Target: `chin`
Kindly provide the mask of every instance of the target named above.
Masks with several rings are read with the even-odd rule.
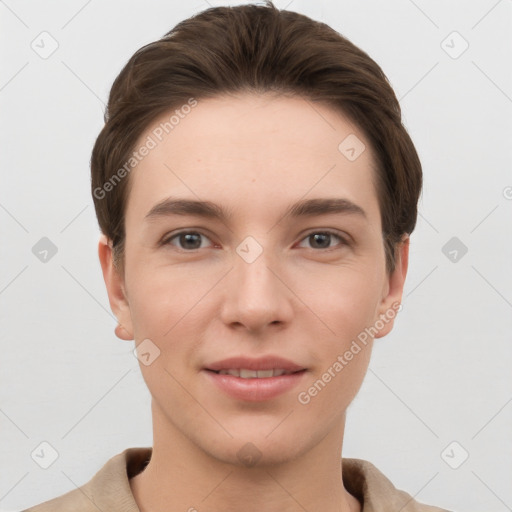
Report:
[[[298,457],[308,449],[302,438],[302,445],[295,440],[296,435],[283,429],[281,433],[273,432],[271,428],[275,428],[275,424],[269,429],[253,425],[253,429],[238,432],[230,430],[234,438],[212,439],[208,443],[203,439],[199,446],[212,457],[224,463],[242,468],[260,468],[274,466],[289,462]]]
[[[270,446],[267,446],[249,441],[240,442],[234,441],[234,445],[222,451],[221,447],[217,447],[211,455],[218,460],[230,465],[248,469],[255,468],[263,468],[274,467],[291,461],[298,456],[296,446],[293,450],[292,447],[274,444]]]

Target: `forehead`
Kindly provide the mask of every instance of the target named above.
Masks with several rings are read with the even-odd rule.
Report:
[[[157,118],[140,137],[137,146],[152,146],[132,172],[127,214],[146,214],[153,205],[171,195],[213,201],[239,211],[240,215],[255,213],[262,215],[262,207],[268,207],[265,213],[271,215],[270,207],[310,197],[343,197],[358,204],[364,203],[364,209],[372,216],[379,216],[375,185],[375,175],[373,154],[362,132],[338,111],[324,104],[314,103],[303,98],[248,94],[221,96],[198,101],[193,108],[174,109]]]

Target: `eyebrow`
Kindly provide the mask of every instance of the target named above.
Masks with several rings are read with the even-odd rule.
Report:
[[[232,211],[223,209],[221,206],[209,201],[205,201],[185,199],[179,199],[170,197],[158,203],[152,207],[145,217],[147,220],[174,215],[189,215],[218,220],[224,223],[228,220],[233,217]],[[291,205],[286,211],[283,218],[288,215],[293,218],[318,216],[328,214],[354,214],[367,218],[366,212],[361,207],[349,200],[344,198],[316,198],[318,199],[301,200]]]

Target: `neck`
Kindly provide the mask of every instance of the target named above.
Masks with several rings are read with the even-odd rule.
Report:
[[[263,510],[267,512],[300,512],[318,510],[325,512],[361,512],[361,506],[358,500],[346,491],[343,484],[341,454],[344,424],[332,429],[318,444],[289,460],[274,460],[270,463],[248,466],[226,462],[200,448],[168,422],[157,421],[153,414],[153,449],[151,459],[145,469],[130,480],[132,492],[141,512],[201,512],[205,510],[217,512],[255,512]]]

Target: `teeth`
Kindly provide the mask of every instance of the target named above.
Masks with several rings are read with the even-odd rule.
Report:
[[[242,378],[257,378],[258,376],[258,371],[251,370],[245,369],[240,369],[240,375],[238,375]]]
[[[265,378],[272,377],[274,373],[274,370],[272,369],[268,369],[270,370],[259,370],[256,372],[258,378]]]
[[[231,369],[227,370],[222,370],[218,371],[219,374],[224,375],[230,375],[246,379],[251,378],[266,378],[278,376],[292,373],[282,369],[278,369],[258,370],[258,371],[247,369]]]

